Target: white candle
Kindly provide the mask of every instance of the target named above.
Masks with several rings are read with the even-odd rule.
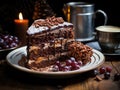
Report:
[[[27,19],[23,19],[23,17],[22,13],[19,13],[19,19],[16,19],[14,20],[15,24],[15,33],[17,37],[18,37],[22,44],[23,45],[21,46],[26,45],[26,32],[28,28],[28,26],[29,20]]]

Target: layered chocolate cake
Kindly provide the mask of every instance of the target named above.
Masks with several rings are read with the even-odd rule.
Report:
[[[79,42],[76,42],[74,39],[74,28],[72,23],[66,22],[60,17],[56,17],[52,16],[54,17],[49,17],[45,19],[39,19],[34,21],[32,25],[28,28],[27,33],[27,60],[28,60],[27,64],[28,68],[35,70],[37,70],[41,71],[41,68],[44,68],[52,65],[56,63],[56,61],[60,60],[62,56],[63,57],[74,57],[76,59],[81,61],[85,63],[89,61],[92,55],[92,49],[90,47],[86,46]],[[80,55],[83,54],[85,55]],[[82,50],[83,49],[85,50]],[[85,53],[87,54],[84,54]]]

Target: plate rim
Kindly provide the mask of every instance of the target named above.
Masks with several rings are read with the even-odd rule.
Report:
[[[101,57],[100,58],[102,59],[100,63],[97,65],[91,68],[87,69],[86,69],[83,71],[81,71],[81,69],[76,70],[72,71],[64,72],[43,72],[32,70],[29,69],[21,66],[17,64],[13,64],[10,62],[10,58],[12,54],[18,51],[20,51],[20,50],[25,48],[25,50],[27,46],[23,46],[21,47],[16,49],[8,53],[7,57],[6,55],[6,60],[9,65],[17,69],[28,73],[34,74],[47,75],[51,75],[49,76],[54,75],[52,76],[57,75],[57,76],[66,75],[73,75],[78,74],[92,70],[103,64],[105,60],[105,56],[99,51],[95,49],[93,49],[93,53],[96,53],[100,55]]]

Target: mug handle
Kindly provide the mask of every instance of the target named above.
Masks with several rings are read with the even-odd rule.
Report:
[[[106,25],[108,20],[107,14],[102,10],[98,9],[100,10],[95,11],[94,17],[95,15],[95,18],[97,13],[101,13],[104,17],[104,24],[102,25]],[[97,38],[97,34],[95,30],[93,33],[93,34],[95,37],[96,40]]]
[[[104,14],[103,15],[105,19],[104,20],[104,25],[108,24],[107,23],[108,18],[106,13],[102,10],[97,10],[95,13],[95,14],[98,13]]]

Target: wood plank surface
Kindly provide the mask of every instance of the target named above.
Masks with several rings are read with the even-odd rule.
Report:
[[[97,81],[95,77],[91,77],[84,82],[85,83],[80,83],[80,82],[76,84],[70,85],[69,84],[66,88],[65,86],[65,90],[120,90],[120,80],[118,81],[114,81],[114,77],[115,73],[120,73],[120,59],[119,58],[115,59],[110,58],[109,60],[108,58],[109,62],[108,60],[107,62],[107,58],[104,64],[97,68],[99,68],[103,66],[111,66],[112,68],[112,73],[111,71],[110,76],[111,74],[110,79],[106,80],[105,78],[104,80],[104,75],[102,74],[98,76],[102,78],[102,81]]]
[[[116,72],[119,73],[120,73],[120,59],[117,55],[117,58],[110,57],[106,58],[105,63],[97,68],[98,69],[103,66],[111,66],[112,68],[112,72],[109,74],[111,75],[109,79],[108,80],[104,79],[104,75],[103,74],[97,75],[103,79],[100,81],[96,80],[96,77],[91,76],[91,73],[93,70],[86,72],[76,76],[70,78],[56,79],[51,79],[41,78],[34,76],[30,75],[27,73],[22,72],[13,68],[6,63],[6,61],[2,60],[0,62],[0,90],[120,90],[120,80],[118,81],[114,81],[114,76]]]

